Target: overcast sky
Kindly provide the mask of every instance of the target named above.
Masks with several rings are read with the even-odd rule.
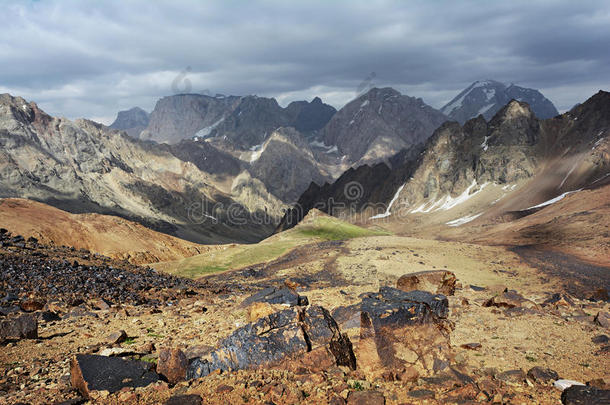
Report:
[[[110,124],[118,111],[135,106],[151,111],[158,98],[180,92],[204,92],[240,95],[253,94],[276,97],[282,106],[296,99],[310,99],[317,95],[338,109],[355,96],[363,81],[379,87],[390,86],[439,108],[475,80],[492,79],[539,89],[563,112],[601,89],[610,90],[610,1],[372,1],[216,1],[99,1],[45,0],[30,2],[0,0],[0,93],[8,92],[37,102],[46,112],[70,118],[84,117]]]

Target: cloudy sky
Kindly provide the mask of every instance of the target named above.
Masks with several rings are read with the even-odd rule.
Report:
[[[0,0],[2,34],[0,38],[0,93],[7,92],[38,102],[47,112],[69,118],[86,117],[110,124],[117,111],[139,105],[150,112],[159,97],[182,92],[203,92],[241,95],[254,94],[276,97],[282,105],[297,99],[310,99],[316,95],[338,108],[354,97],[363,82],[379,86],[391,86],[408,95],[420,97],[438,109],[474,80],[491,79],[540,89],[562,112],[601,89],[610,90],[610,1],[482,1],[314,1],[193,1],[108,0],[99,2],[63,0],[17,1]]]

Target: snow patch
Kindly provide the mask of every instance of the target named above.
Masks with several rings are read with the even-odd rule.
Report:
[[[483,213],[479,213],[474,215],[462,217],[448,222],[446,222],[446,224],[452,227],[456,227],[466,223],[470,222],[479,217]]]
[[[559,201],[566,197],[568,195],[583,190],[581,189],[580,189],[572,191],[566,192],[552,199],[546,201],[537,205],[521,210],[521,211],[525,211],[533,209],[540,208],[550,205]]]
[[[196,133],[193,138],[205,138],[210,135],[211,132],[223,121],[224,121],[224,116],[217,121],[211,125],[203,128],[196,132]]]
[[[481,146],[485,152],[486,150],[487,152],[488,146],[487,142],[490,137],[489,136],[485,136],[483,143],[482,142]]]
[[[399,188],[393,197],[384,213],[375,215],[369,218],[370,219],[378,219],[387,217],[391,215],[391,211],[390,211],[393,205],[398,198],[400,193],[403,189],[404,188],[404,184],[399,187]]]
[[[484,91],[486,95],[487,101],[490,101],[495,95],[495,89],[485,89]]]
[[[334,146],[331,147],[331,148],[324,152],[324,153],[328,154],[333,153],[338,153],[338,149],[336,145]]]
[[[364,108],[365,107],[369,104],[369,100],[368,99],[366,100],[361,104],[360,108]]]
[[[578,165],[579,163],[580,162],[576,162],[568,172],[560,184],[557,188],[560,189],[564,184],[568,178]]]
[[[481,185],[479,189],[475,193],[470,194],[470,192],[477,184],[476,180],[475,179],[458,197],[454,198],[448,194],[444,197],[438,200],[431,203],[423,203],[422,205],[411,211],[411,213],[427,213],[432,211],[449,210],[454,207],[466,201],[484,189],[489,183],[489,181]]]

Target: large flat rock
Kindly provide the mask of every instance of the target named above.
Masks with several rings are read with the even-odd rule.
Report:
[[[70,368],[72,386],[77,389],[86,397],[90,396],[91,391],[107,391],[111,393],[118,391],[125,387],[142,387],[158,381],[159,377],[155,372],[151,370],[152,365],[148,363],[140,361],[126,360],[115,357],[108,357],[96,355],[90,355],[78,354],[71,359]]]

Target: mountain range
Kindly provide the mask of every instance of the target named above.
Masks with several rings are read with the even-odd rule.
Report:
[[[259,240],[277,229],[290,228],[302,215],[291,213],[290,207],[298,201],[304,208],[332,195],[334,201],[342,201],[345,185],[357,180],[364,187],[357,200],[349,200],[361,211],[365,205],[388,203],[394,196],[401,202],[409,199],[394,195],[399,187],[422,200],[439,193],[463,191],[475,176],[470,172],[452,180],[437,170],[434,178],[417,187],[405,184],[403,180],[419,169],[421,156],[440,155],[432,144],[440,131],[451,132],[451,139],[466,131],[468,140],[478,136],[485,145],[483,157],[473,154],[460,144],[451,147],[465,150],[459,153],[483,181],[487,172],[492,180],[507,183],[532,176],[540,158],[528,150],[540,142],[535,113],[529,106],[528,130],[500,136],[501,117],[497,115],[487,123],[485,116],[472,119],[462,128],[441,112],[427,105],[420,99],[403,95],[391,88],[372,88],[337,111],[317,97],[310,101],[296,101],[282,108],[275,99],[265,97],[183,94],[161,98],[150,114],[137,107],[121,112],[109,127],[86,120],[71,121],[49,116],[34,103],[5,94],[0,97],[0,139],[3,158],[0,196],[34,199],[74,213],[89,212],[117,215],[163,232],[199,243]],[[459,95],[465,106],[475,100],[474,92],[500,83],[488,81],[475,83]],[[501,153],[513,163],[502,169],[502,161],[487,158],[496,145],[503,145],[509,140],[516,143]],[[455,175],[459,171],[449,159],[442,167]],[[526,94],[539,94],[535,90],[523,89]],[[502,99],[498,96],[493,101],[499,104]],[[233,220],[236,211],[241,220]]]

